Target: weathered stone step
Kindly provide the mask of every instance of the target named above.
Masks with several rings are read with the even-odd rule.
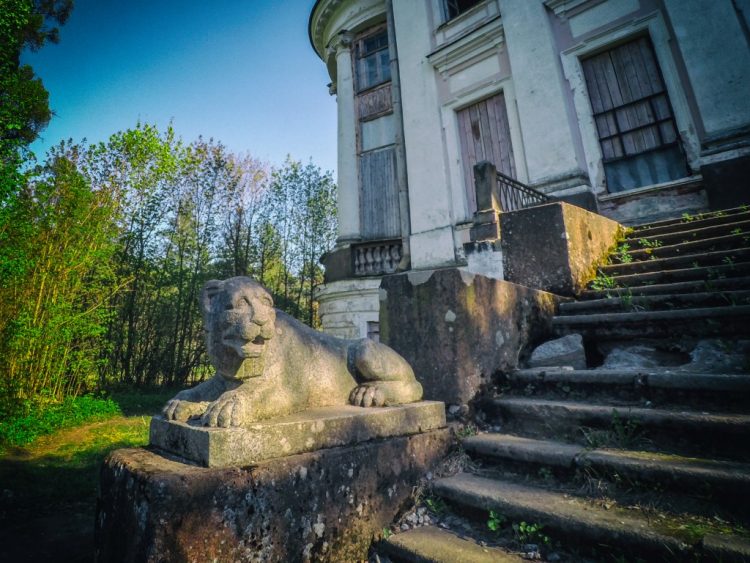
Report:
[[[729,291],[750,289],[750,277],[738,276],[706,280],[702,279],[647,285],[598,290],[584,290],[579,297],[580,300],[591,300],[607,298],[616,298],[622,296],[631,296],[629,297],[663,294],[682,294],[696,292]]]
[[[575,386],[585,385],[605,387],[623,387],[644,390],[648,389],[702,392],[722,392],[742,395],[750,392],[750,374],[719,374],[675,371],[668,368],[654,369],[607,369],[573,370],[549,367],[517,370],[507,376],[508,381],[521,385],[536,384],[547,384]]]
[[[692,267],[694,268],[718,265],[726,265],[731,266],[737,263],[750,261],[750,246],[719,251],[685,255],[637,261],[627,263],[603,265],[599,267],[600,271],[609,276],[622,276],[643,273]]]
[[[607,312],[621,312],[667,310],[686,308],[719,307],[730,305],[750,305],[750,289],[746,290],[726,291],[719,291],[679,294],[667,294],[644,296],[634,296],[626,293],[600,299],[561,303],[559,309],[560,315],[574,315],[586,313]]]
[[[673,232],[681,232],[687,230],[750,220],[750,210],[746,208],[735,208],[711,213],[703,213],[700,217],[688,221],[682,218],[656,222],[634,227],[633,231],[628,235],[633,238],[638,238],[651,236]]]
[[[544,526],[544,532],[569,544],[575,544],[585,549],[594,546],[601,552],[612,557],[622,557],[623,553],[634,556],[645,557],[650,561],[721,561],[725,563],[744,561],[750,552],[750,544],[747,538],[739,535],[718,535],[709,528],[696,526],[693,522],[675,517],[655,518],[641,511],[614,506],[607,508],[583,498],[502,480],[491,479],[461,472],[456,476],[436,481],[433,490],[454,505],[479,518],[485,518],[490,509],[515,522],[523,521]]]
[[[553,329],[560,335],[577,332],[603,340],[640,338],[663,338],[671,335],[703,337],[725,335],[739,336],[750,334],[750,305],[697,308],[671,310],[616,313],[570,315],[553,317],[552,322]]]
[[[750,274],[750,262],[741,262],[732,265],[726,264],[711,266],[676,269],[616,276],[611,277],[613,289],[621,287],[639,287],[645,285],[701,280],[710,285],[713,281],[733,277],[744,277]]]
[[[700,227],[688,226],[681,230],[676,230],[659,234],[646,234],[639,232],[628,233],[624,240],[632,249],[645,248],[653,248],[677,244],[690,241],[713,238],[738,233],[747,235],[750,231],[750,218],[745,218],[741,220]]]
[[[653,527],[645,516],[636,511],[621,509],[607,510],[584,500],[560,493],[500,480],[490,479],[464,473],[436,481],[432,490],[451,503],[468,511],[480,514],[493,510],[515,522],[524,521],[544,526],[545,533],[564,539],[565,543],[596,545],[608,551],[622,551],[634,555],[687,561],[693,549],[682,538]]]
[[[376,549],[379,554],[385,555],[395,562],[412,563],[515,563],[524,560],[499,548],[485,547],[470,539],[460,537],[454,533],[431,526],[425,526],[391,536],[377,544]]]
[[[750,453],[750,414],[717,413],[659,408],[644,408],[625,405],[591,404],[582,402],[513,397],[491,399],[487,404],[487,410],[494,410],[509,428],[537,437],[549,437],[550,431],[565,434],[568,440],[589,445],[592,434],[588,434],[581,429],[601,429],[610,433],[597,437],[620,447],[645,444],[649,444],[651,449],[676,453],[690,453],[705,447],[707,452],[716,452],[719,456],[745,461]]]
[[[650,260],[654,258],[664,258],[731,249],[750,246],[750,233],[743,233],[739,234],[730,234],[717,237],[680,242],[676,244],[654,248],[626,249],[622,246],[618,247],[617,253],[609,257],[614,263],[628,263],[622,261],[621,256],[623,252],[628,256],[630,261]]]
[[[539,440],[506,434],[482,434],[461,440],[465,451],[474,457],[487,458],[494,461],[550,466],[570,471],[575,469],[594,470],[597,475],[608,477],[616,476],[635,482],[657,483],[661,486],[680,491],[684,494],[705,494],[708,489],[713,495],[724,498],[730,496],[733,503],[750,497],[750,465],[746,464],[686,457],[649,452],[643,452],[615,449],[589,449],[582,446],[554,441]]]

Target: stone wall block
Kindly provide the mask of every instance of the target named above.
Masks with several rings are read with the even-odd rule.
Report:
[[[614,248],[623,231],[620,224],[607,218],[566,203],[558,202],[501,214],[501,244],[503,255],[505,279],[532,288],[548,291],[559,295],[570,296],[580,293],[589,281],[596,276],[596,267],[603,262]]]
[[[550,334],[550,323],[560,299],[552,294],[523,287],[513,283],[472,274],[465,269],[447,268],[442,270],[423,271],[385,276],[381,282],[380,339],[400,354],[409,362],[423,387],[425,399],[438,400],[454,405],[466,404],[476,398],[483,388],[490,384],[495,373],[512,369],[517,366],[519,355],[531,344],[535,344]]]

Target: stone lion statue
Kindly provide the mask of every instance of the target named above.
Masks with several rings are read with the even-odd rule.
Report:
[[[167,419],[184,421],[198,417],[205,426],[232,427],[316,407],[350,404],[365,407],[385,406],[413,402],[422,399],[422,388],[408,363],[389,347],[368,339],[345,340],[316,331],[274,307],[271,295],[261,284],[247,277],[236,277],[223,281],[209,281],[203,288],[200,299],[209,358],[216,371],[215,376],[191,389],[181,391],[165,405],[163,413]]]

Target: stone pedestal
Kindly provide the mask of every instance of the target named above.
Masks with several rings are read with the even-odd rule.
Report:
[[[333,447],[350,445],[377,439],[415,434],[445,427],[445,409],[442,402],[423,401],[412,404],[381,408],[367,408],[351,406],[339,406],[313,409],[274,419],[250,424],[240,428],[209,428],[194,422],[185,423],[153,417],[150,430],[150,445],[189,461],[207,467],[240,467],[271,459]]]
[[[370,437],[369,441],[274,459],[240,467],[203,468],[157,449],[124,449],[113,452],[103,464],[96,522],[96,561],[136,562],[185,561],[287,562],[306,561],[366,561],[369,546],[393,520],[408,501],[417,482],[445,456],[452,442],[448,429],[440,428],[406,436],[379,438],[377,428],[390,427],[391,437],[396,424],[375,419],[342,417],[337,424],[348,427],[354,435]],[[410,410],[366,409],[374,413],[401,420],[402,427],[411,429],[444,424],[443,406],[434,402]],[[299,427],[287,424],[283,430],[293,434],[314,433],[321,426],[300,421]],[[266,438],[277,431],[267,427]],[[334,428],[329,418],[324,427]],[[178,435],[183,429],[172,427]]]

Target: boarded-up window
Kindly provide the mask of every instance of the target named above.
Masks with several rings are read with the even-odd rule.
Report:
[[[482,161],[488,161],[494,164],[498,171],[515,178],[515,169],[507,113],[503,94],[500,93],[457,112],[458,122],[458,129],[462,153],[462,162],[470,212],[476,211],[476,199],[473,176],[473,166]]]
[[[687,175],[686,161],[682,152],[671,106],[650,40],[645,36],[582,61],[583,68],[603,157],[608,189],[612,192],[673,180]]]
[[[359,158],[360,165],[362,237],[366,240],[397,238],[400,236],[400,226],[398,196],[395,165],[395,152],[393,146],[371,151],[361,154]]]

